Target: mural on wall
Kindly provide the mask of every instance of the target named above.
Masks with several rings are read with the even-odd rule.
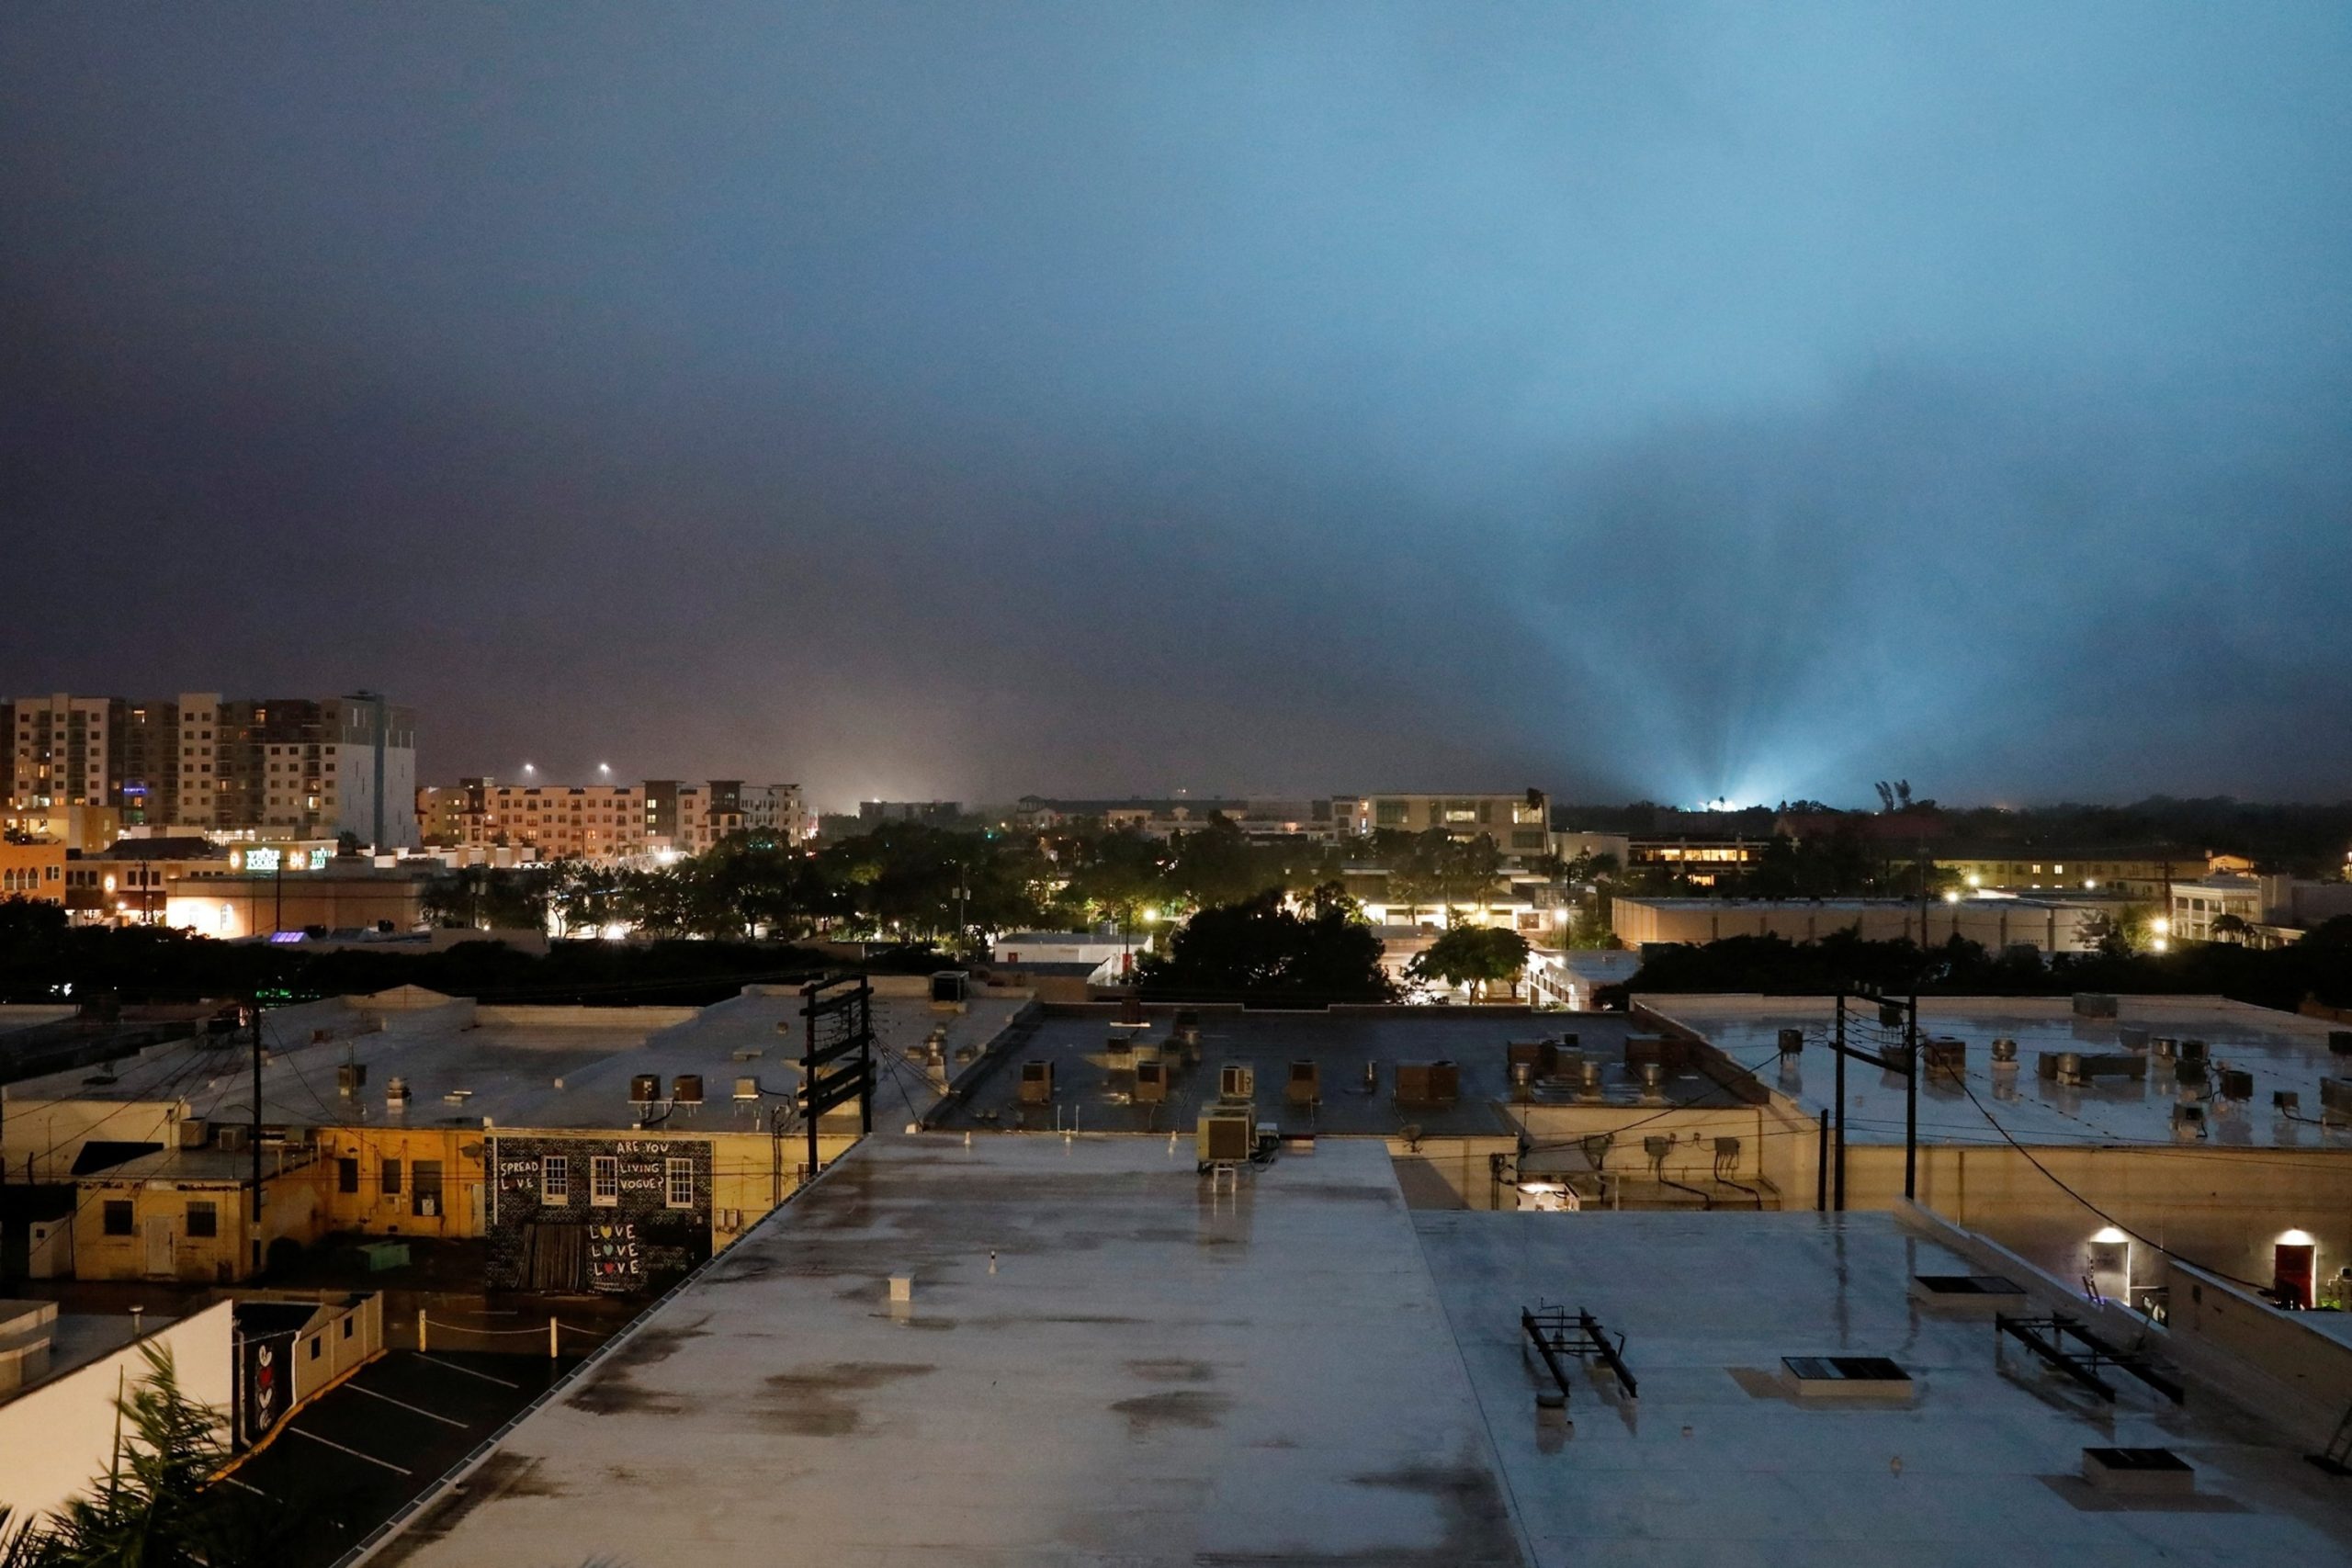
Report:
[[[712,1151],[707,1140],[599,1134],[526,1134],[496,1137],[486,1280],[492,1288],[628,1294],[660,1287],[707,1258],[710,1253]]]

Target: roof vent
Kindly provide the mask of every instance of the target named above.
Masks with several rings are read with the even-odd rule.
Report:
[[[1993,1039],[1990,1047],[1990,1056],[1996,1067],[2015,1067],[2018,1058],[2018,1043],[2014,1038],[2003,1036]]]
[[[2107,1494],[2132,1496],[2176,1496],[2195,1494],[2195,1471],[2170,1450],[2156,1448],[2086,1447],[2083,1450],[2083,1478],[2091,1487]]]
[[[1777,1031],[1778,1053],[1783,1059],[1802,1055],[1804,1045],[1804,1037],[1803,1028],[1784,1027]]]
[[[677,1104],[690,1106],[702,1104],[705,1097],[704,1077],[698,1074],[680,1074],[673,1078],[673,1100]]]
[[[631,1076],[628,1098],[632,1104],[650,1104],[662,1098],[659,1075],[639,1074]]]
[[[451,1089],[444,1094],[445,1104],[462,1105],[472,1097],[474,1091],[461,1088]]]
[[[1984,1316],[2000,1311],[2020,1312],[2028,1303],[2023,1287],[2001,1275],[1922,1275],[1914,1277],[1909,1289],[1910,1299],[1925,1307],[1952,1316]]]
[[[732,1097],[735,1101],[756,1101],[763,1096],[757,1077],[740,1077],[735,1078]]]

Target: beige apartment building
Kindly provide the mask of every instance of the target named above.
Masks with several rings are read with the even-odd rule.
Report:
[[[1436,829],[1462,840],[1488,836],[1508,859],[1521,862],[1545,853],[1549,846],[1549,802],[1544,791],[1532,789],[1518,793],[1462,795],[1426,794],[1339,795],[1330,799],[1333,830],[1344,835],[1362,836],[1384,829],[1419,833]]]
[[[431,787],[418,792],[418,810],[427,843],[444,847],[529,847],[543,860],[571,859],[606,861],[640,855],[647,850],[648,814],[644,789],[631,785],[498,784],[486,778],[467,778],[453,788]]]

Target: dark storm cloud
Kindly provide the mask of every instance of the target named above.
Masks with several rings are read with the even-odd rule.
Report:
[[[1545,783],[1564,791],[1854,798],[1892,773],[1948,798],[2169,790],[2341,795],[2352,746],[2343,607],[2352,581],[2352,35],[2336,7],[1196,6],[12,8],[0,21],[0,515],[13,579],[0,670],[12,690],[387,687],[424,707],[427,773],[588,769],[799,776],[824,795]]]

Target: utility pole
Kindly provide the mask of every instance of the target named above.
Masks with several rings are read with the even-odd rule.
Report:
[[[1843,1213],[1846,1205],[1846,996],[1842,989],[1837,997],[1833,1055],[1835,1062],[1835,1126],[1836,1161],[1834,1179],[1835,1210]]]
[[[1905,1168],[1905,1196],[1907,1201],[1916,1201],[1916,1187],[1917,1144],[1917,1099],[1921,1060],[1921,1043],[1918,1028],[1918,998],[1916,983],[1910,998],[1906,1026],[1906,1130]]]
[[[248,1213],[250,1242],[250,1270],[257,1278],[263,1265],[262,1187],[262,1015],[256,994],[249,1002],[252,1034],[252,1114],[248,1139],[251,1190]]]

